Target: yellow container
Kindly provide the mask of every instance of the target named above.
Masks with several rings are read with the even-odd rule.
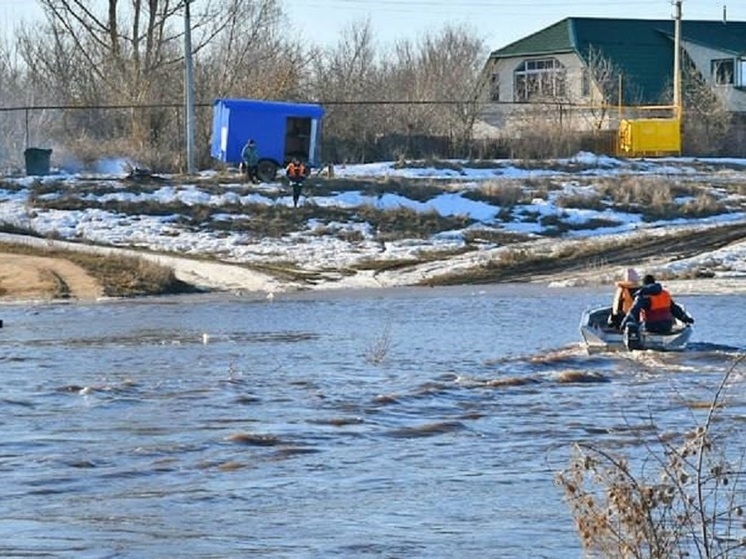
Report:
[[[625,156],[648,156],[679,155],[681,151],[681,128],[679,119],[642,119],[628,120],[620,121],[619,134],[619,154]]]

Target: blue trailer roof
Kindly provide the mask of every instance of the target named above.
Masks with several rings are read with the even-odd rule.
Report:
[[[260,110],[266,112],[270,112],[274,111],[295,116],[301,116],[315,118],[320,118],[324,113],[324,109],[320,105],[307,103],[301,103],[244,99],[219,99],[214,102],[214,105],[221,105],[228,109],[251,110]]]

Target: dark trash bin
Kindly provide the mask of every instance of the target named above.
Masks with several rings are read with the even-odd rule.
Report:
[[[24,152],[27,175],[46,175],[50,174],[50,162],[52,149],[36,148],[27,148]]]

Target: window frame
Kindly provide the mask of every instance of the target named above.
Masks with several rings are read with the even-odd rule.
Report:
[[[490,100],[493,102],[500,102],[500,77],[498,72],[493,72],[490,78]]]
[[[721,59],[715,59],[711,60],[711,74],[714,84],[719,85],[733,85],[736,83],[735,68],[735,58],[723,58]]]
[[[592,83],[591,73],[589,67],[583,66],[581,70],[581,81],[580,85],[581,93],[581,97],[586,98],[591,95],[591,81]]]
[[[525,59],[518,64],[513,71],[514,88],[513,95],[516,102],[528,103],[538,100],[550,98],[556,99],[565,97],[567,88],[567,67],[554,57],[542,57],[544,58]]]

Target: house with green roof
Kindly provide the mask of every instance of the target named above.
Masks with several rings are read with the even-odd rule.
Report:
[[[565,124],[575,119],[577,125],[598,128],[614,128],[616,117],[629,118],[673,116],[673,88],[675,29],[675,20],[620,19],[569,17],[535,33],[492,52],[485,66],[488,101],[484,121],[499,128],[510,125],[511,117],[525,114],[530,106],[561,109]],[[687,20],[680,21],[681,66],[684,74],[694,75],[713,92],[728,112],[746,114],[746,22]]]

